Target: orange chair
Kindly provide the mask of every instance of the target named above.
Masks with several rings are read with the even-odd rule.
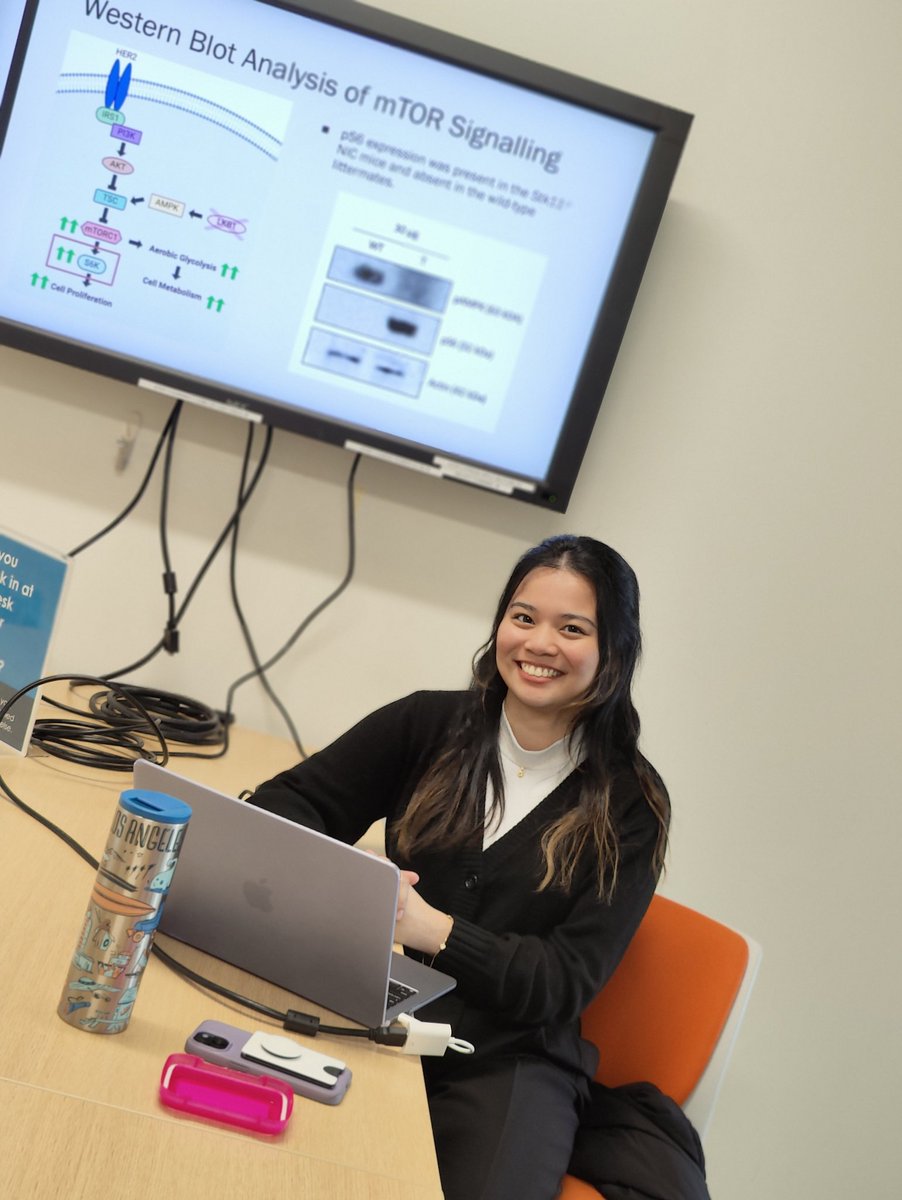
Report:
[[[761,959],[761,949],[756,942],[698,912],[657,894],[616,971],[582,1017],[583,1036],[598,1046],[602,1055],[595,1079],[610,1087],[641,1081],[650,1081],[682,1106],[700,1135],[704,1138]],[[598,1190],[568,1174],[559,1200],[598,1200]]]

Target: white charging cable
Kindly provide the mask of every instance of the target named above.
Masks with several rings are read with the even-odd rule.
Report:
[[[447,1024],[422,1022],[408,1014],[401,1014],[395,1020],[407,1030],[407,1036],[402,1049],[403,1053],[422,1056],[441,1056],[448,1050],[463,1054],[472,1054],[475,1050],[473,1044],[453,1036],[451,1026]]]

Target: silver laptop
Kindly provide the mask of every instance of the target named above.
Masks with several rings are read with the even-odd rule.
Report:
[[[167,769],[140,759],[134,769],[135,786],[172,796],[190,805],[192,812],[159,927],[161,931],[368,1027],[379,1027],[404,1012],[411,1012],[455,987],[455,979],[392,950],[400,872],[393,864],[269,812],[179,776]]]

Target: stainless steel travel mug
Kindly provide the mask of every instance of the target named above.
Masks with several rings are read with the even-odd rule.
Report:
[[[59,1016],[74,1027],[97,1033],[116,1034],[127,1027],[176,865],[192,809],[188,805],[163,793],[133,788],[121,794],[58,1007]]]

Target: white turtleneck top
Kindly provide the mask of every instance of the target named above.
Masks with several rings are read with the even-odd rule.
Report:
[[[499,747],[504,780],[504,813],[500,822],[496,820],[485,832],[483,844],[484,848],[496,841],[523,819],[534,807],[548,795],[575,769],[582,757],[579,745],[568,745],[567,736],[541,750],[531,751],[522,748],[516,740],[503,708],[499,729]],[[493,798],[492,786],[489,781],[486,798],[486,812],[490,808]]]

